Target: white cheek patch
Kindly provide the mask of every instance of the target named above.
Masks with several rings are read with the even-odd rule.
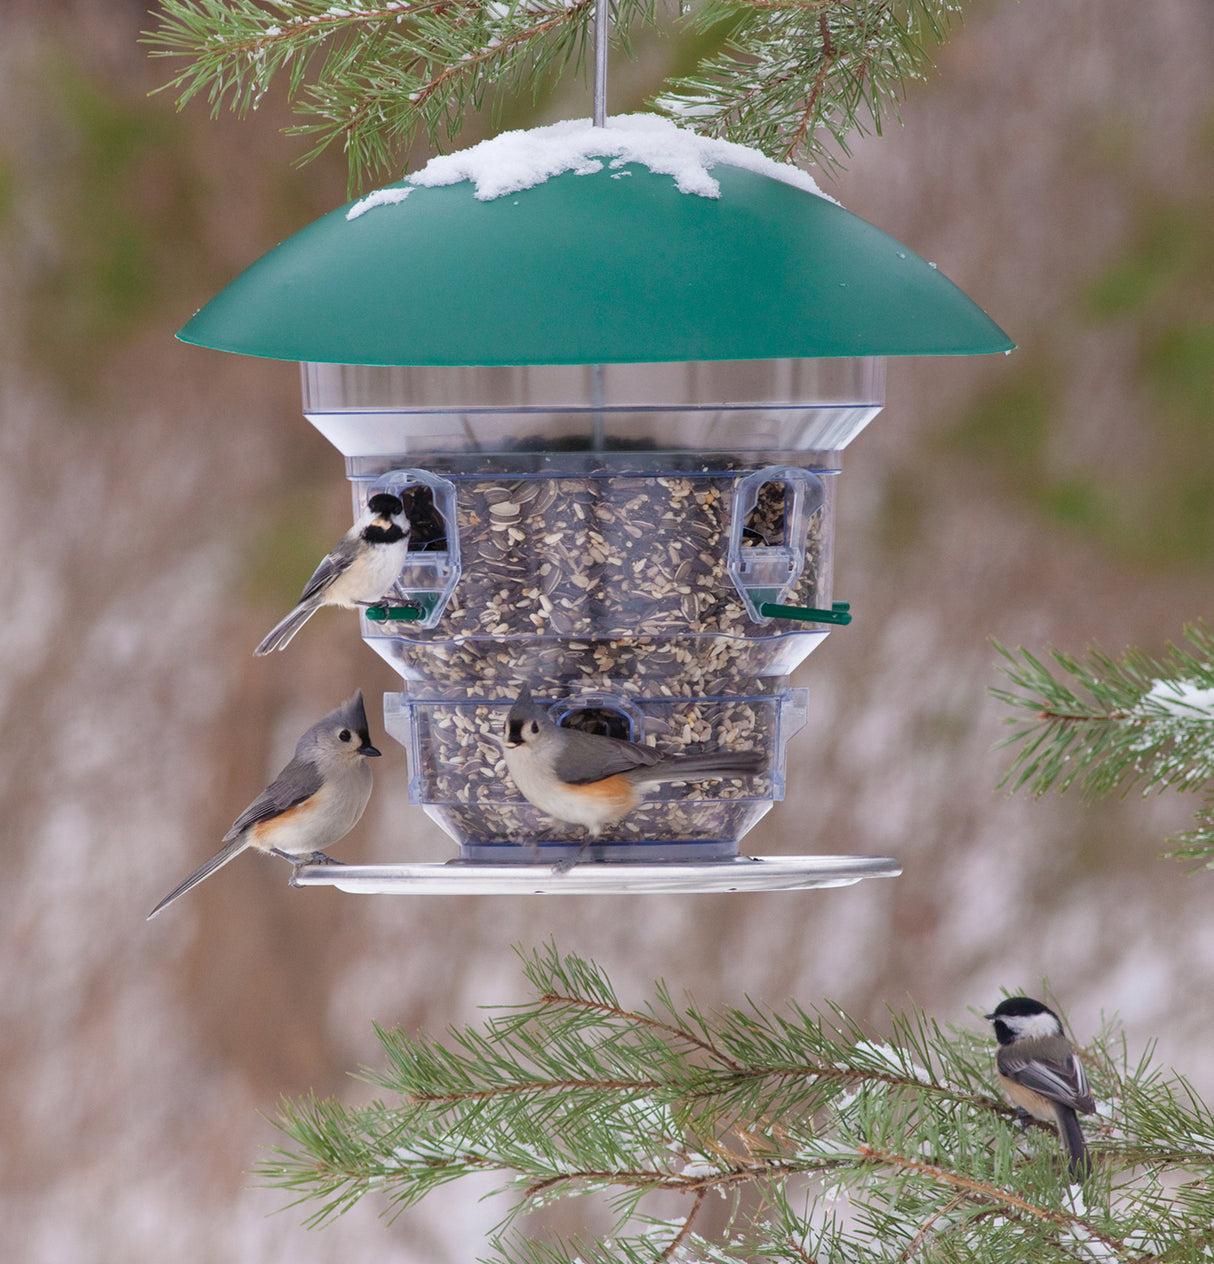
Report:
[[[1057,1019],[1051,1013],[1042,1013],[1037,1015],[1023,1016],[1018,1016],[1010,1020],[1006,1020],[1020,1038],[1035,1039],[1052,1037],[1060,1034],[1060,1026]]]

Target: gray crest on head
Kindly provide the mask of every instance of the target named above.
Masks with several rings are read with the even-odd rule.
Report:
[[[375,749],[370,745],[369,730],[361,690],[357,690],[354,695],[314,724],[301,736],[295,750],[295,760],[314,762],[319,751],[335,749],[339,745],[344,749],[351,749],[346,743],[338,741],[339,730],[346,729],[359,737],[358,749],[360,754],[369,753]]]
[[[358,735],[363,743],[369,743],[369,730],[361,688],[355,694],[316,723],[302,736],[296,750],[297,757],[306,757],[320,745],[326,742],[335,729],[345,728]]]
[[[365,737],[369,732],[369,728],[361,688],[352,697],[341,704],[323,723],[340,724]]]
[[[542,712],[533,701],[529,684],[524,684],[507,717],[507,726],[512,722],[520,722],[534,718],[541,718]]]

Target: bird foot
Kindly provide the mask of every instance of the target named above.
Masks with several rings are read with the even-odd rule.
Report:
[[[314,851],[310,853],[300,854],[289,853],[277,848],[270,848],[269,853],[288,861],[296,868],[307,864],[324,865],[339,865],[343,863],[334,859],[321,851]]]
[[[583,861],[590,849],[591,844],[589,840],[582,844],[577,852],[572,856],[567,856],[555,864],[552,871],[554,875],[567,873],[575,866]]]

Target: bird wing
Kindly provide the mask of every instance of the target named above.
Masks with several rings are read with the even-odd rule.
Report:
[[[343,537],[336,547],[323,558],[301,593],[300,602],[304,602],[324,591],[348,569],[357,552],[360,542],[359,537],[355,535]]]
[[[311,797],[321,788],[323,782],[319,771],[313,762],[296,758],[291,761],[278,776],[239,816],[223,839],[225,843],[252,826],[280,815]]]
[[[1053,1101],[1068,1106],[1081,1113],[1093,1113],[1095,1109],[1085,1072],[1077,1057],[1073,1054],[1061,1060],[1017,1052],[1017,1045],[1001,1048],[998,1057],[999,1068],[1005,1076]]]
[[[662,755],[651,747],[604,736],[572,730],[562,730],[566,738],[562,752],[555,762],[554,771],[561,781],[571,784],[585,784],[640,767],[653,765],[663,759]]]

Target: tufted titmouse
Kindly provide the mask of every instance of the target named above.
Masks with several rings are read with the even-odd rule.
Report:
[[[1095,1108],[1084,1069],[1063,1032],[1062,1023],[1054,1012],[1036,1000],[1021,996],[1003,1000],[987,1018],[993,1022],[998,1045],[996,1064],[1001,1087],[1015,1106],[1037,1119],[1056,1124],[1066,1152],[1072,1181],[1082,1180],[1090,1172],[1091,1163],[1076,1112],[1095,1113]]]
[[[258,798],[245,809],[224,837],[225,846],[165,897],[150,913],[148,920],[245,849],[252,846],[298,863],[305,859],[328,860],[321,849],[341,840],[361,818],[372,789],[372,774],[365,758],[381,754],[371,743],[362,695],[360,691],[309,729],[299,740],[292,760]]]
[[[404,565],[409,544],[410,526],[399,497],[389,493],[378,493],[370,497],[366,509],[333,550],[323,559],[306,585],[295,608],[271,630],[254,651],[257,656],[284,649],[304,623],[322,606],[333,605],[349,608],[374,602],[383,597],[398,577]]]
[[[644,786],[666,782],[689,782],[753,775],[762,771],[766,761],[759,751],[718,751],[669,757],[648,746],[605,736],[558,727],[534,701],[526,684],[507,716],[503,749],[508,770],[519,791],[531,803],[556,819],[588,828],[592,839],[639,804]]]

